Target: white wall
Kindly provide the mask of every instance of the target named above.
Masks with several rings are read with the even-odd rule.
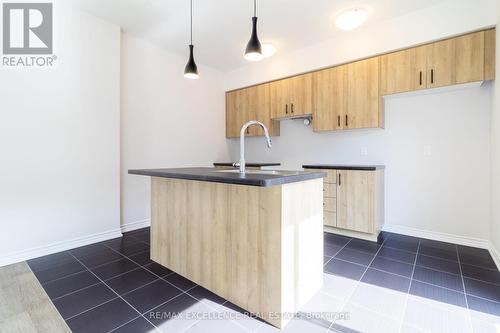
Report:
[[[127,175],[127,169],[202,166],[209,166],[216,160],[227,160],[228,155],[225,137],[225,103],[222,85],[222,74],[212,69],[199,65],[200,79],[194,81],[183,78],[183,70],[188,57],[180,57],[127,34],[122,34],[121,125],[121,147],[122,223],[127,229],[147,225],[150,217],[150,178],[145,176]]]
[[[451,240],[487,247],[490,226],[490,129],[491,87],[489,83],[481,87],[424,95],[409,95],[386,99],[386,130],[357,130],[346,132],[316,134],[296,121],[286,121],[281,123],[281,136],[274,139],[274,147],[267,153],[261,138],[248,139],[247,161],[260,160],[281,162],[286,168],[296,169],[305,163],[343,163],[386,164],[386,225],[402,232],[421,232],[430,237],[446,235]],[[259,63],[253,63],[227,74],[225,78],[225,89],[231,89],[373,55],[421,43],[491,26],[496,24],[495,1],[485,0],[472,1],[450,1],[369,27],[359,29],[349,33],[338,33],[334,39],[288,54],[279,53],[274,57]],[[232,160],[237,160],[239,149],[236,140],[230,140]],[[368,152],[368,156],[360,156],[363,148]]]
[[[497,264],[500,268],[500,84],[496,82],[493,85],[493,95],[494,97],[491,120],[491,163],[491,177],[492,175],[491,184],[492,215],[491,226],[491,239]],[[496,73],[497,82],[500,79],[500,62],[498,61],[500,52],[500,32],[497,31],[496,38],[497,56]],[[500,23],[500,0],[497,0],[497,9],[499,21]]]
[[[119,95],[120,28],[83,13],[68,9],[61,1],[56,4],[55,23],[57,67],[52,69],[3,69],[0,74],[0,157],[0,266],[9,263],[114,236],[119,235]]]

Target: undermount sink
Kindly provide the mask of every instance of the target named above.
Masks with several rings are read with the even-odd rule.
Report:
[[[279,175],[290,175],[297,174],[300,172],[290,171],[270,170],[247,170],[246,169],[245,174],[260,174]],[[238,169],[233,169],[235,170],[229,169],[231,170],[218,170],[215,172],[228,173],[240,173]]]

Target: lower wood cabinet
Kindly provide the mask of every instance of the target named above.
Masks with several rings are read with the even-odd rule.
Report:
[[[369,240],[376,241],[384,218],[384,169],[376,167],[372,170],[317,169],[307,168],[305,169],[328,173],[324,179],[323,195],[324,219],[325,232],[326,231]]]

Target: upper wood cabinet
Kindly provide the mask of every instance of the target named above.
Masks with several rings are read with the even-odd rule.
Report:
[[[494,38],[495,30],[488,30],[469,34],[409,49],[380,56],[381,74],[381,95],[397,93],[427,88],[433,88],[478,81],[494,79],[491,68],[494,68]]]
[[[485,30],[485,39],[484,37],[485,43],[484,72],[484,80],[493,80],[495,77],[495,61],[496,39],[496,29]]]
[[[485,48],[485,32],[483,31],[478,32],[458,37],[454,39],[455,45],[455,83],[457,84],[484,80],[484,70]]]
[[[414,48],[405,50],[384,55],[380,57],[380,71],[381,75],[380,86],[380,94],[382,95],[412,91],[426,88],[426,59],[425,50],[422,48]]]
[[[226,138],[239,137],[241,126],[251,120],[256,120],[265,124],[271,135],[279,135],[279,124],[271,120],[270,113],[270,84],[267,83],[226,93]],[[250,126],[247,130],[246,136],[259,136],[264,135],[263,130],[258,126]]]
[[[346,90],[346,66],[339,66],[323,70],[313,73],[313,131],[324,131],[339,130],[343,128],[344,120],[344,116],[346,108],[346,98],[345,94]]]
[[[455,40],[450,39],[426,45],[424,48],[427,58],[427,88],[432,88],[451,85],[455,82]]]
[[[379,58],[377,57],[348,64],[346,66],[347,75],[346,92],[346,113],[344,116],[344,128],[352,129],[359,128],[375,128],[381,126],[379,114]]]
[[[271,105],[271,118],[275,119],[280,118],[284,118],[312,114],[312,74],[310,73],[276,81],[270,83]]]
[[[313,127],[315,131],[324,131],[344,129],[367,128],[381,127],[379,111],[379,59],[376,57],[316,72],[313,77]]]

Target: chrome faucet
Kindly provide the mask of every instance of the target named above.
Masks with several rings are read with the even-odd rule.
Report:
[[[263,128],[268,148],[271,148],[272,144],[267,127],[262,123],[258,121],[253,120],[246,123],[241,127],[240,134],[240,158],[239,163],[235,163],[232,165],[240,167],[239,168],[240,175],[245,173],[244,145],[245,133],[248,127],[252,125],[259,125]]]

